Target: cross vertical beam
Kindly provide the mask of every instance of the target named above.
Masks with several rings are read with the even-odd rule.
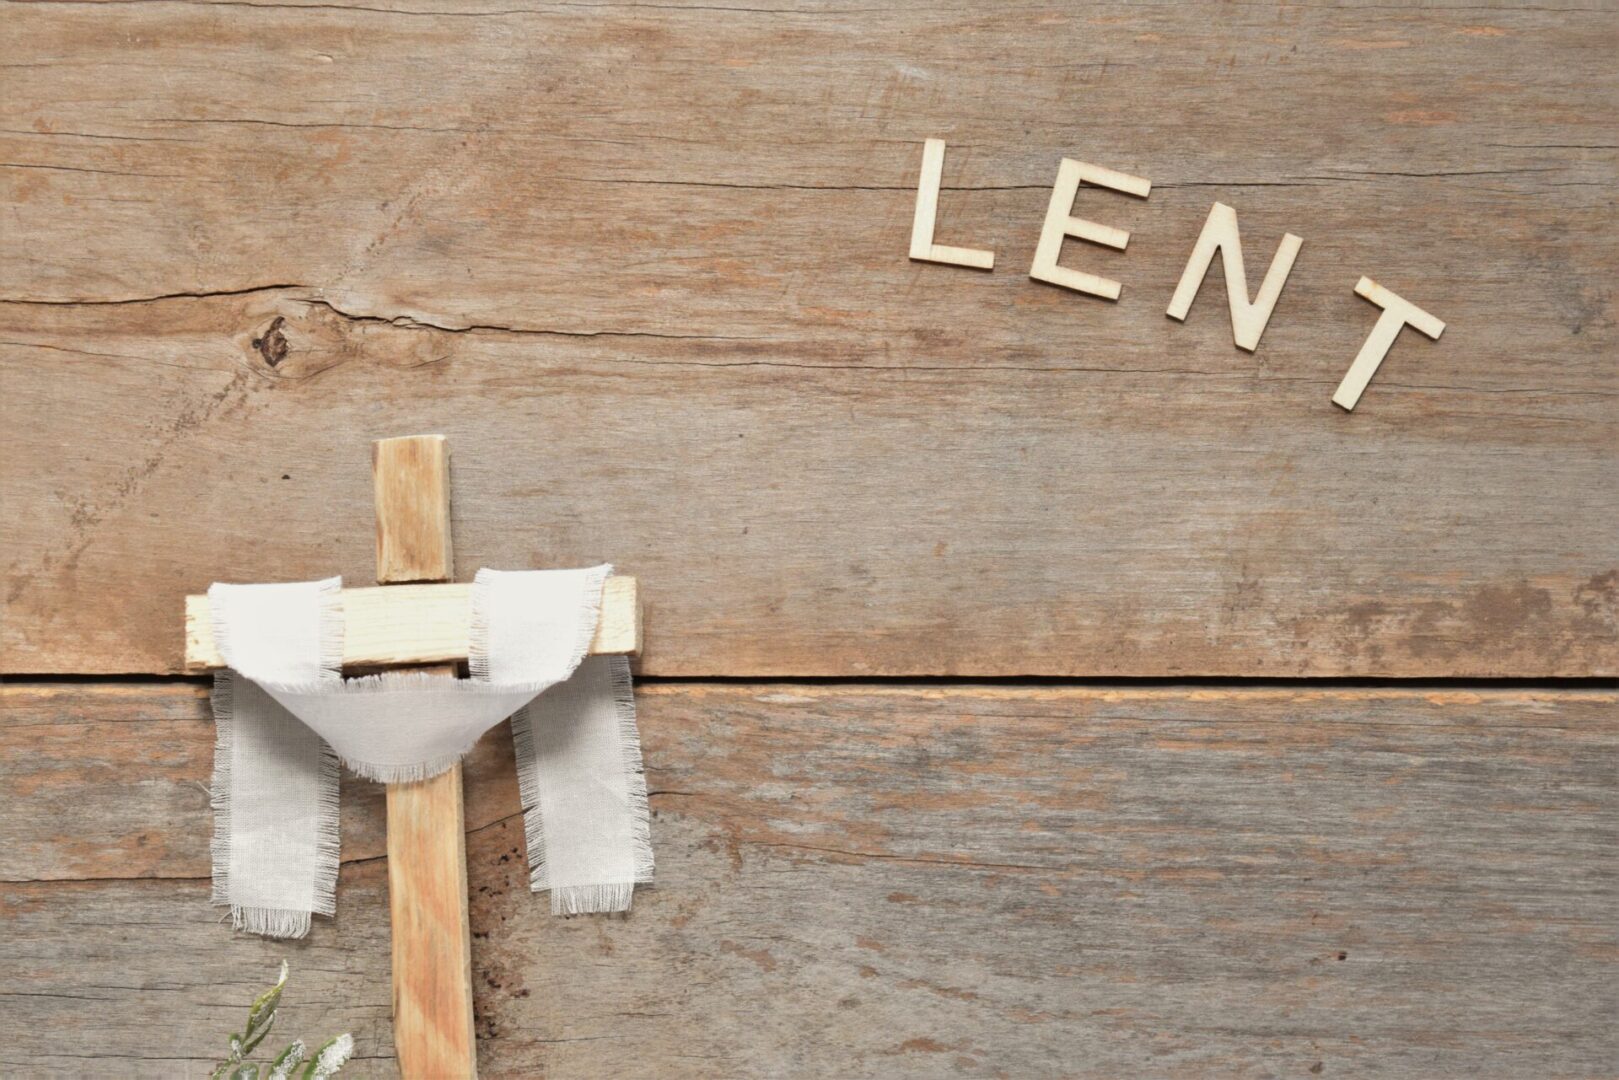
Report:
[[[392,950],[392,988],[395,1044],[401,1075],[406,1078],[476,1078],[476,1046],[473,1015],[462,777],[461,764],[427,781],[387,785],[387,844]],[[444,436],[426,435],[380,440],[373,444],[373,473],[376,514],[378,584],[449,581],[454,576],[449,507],[448,449]],[[421,669],[454,673],[453,664]]]

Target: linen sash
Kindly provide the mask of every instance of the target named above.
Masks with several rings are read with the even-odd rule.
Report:
[[[601,593],[610,565],[580,570],[508,572],[480,570],[471,591],[470,679],[399,671],[345,680],[341,675],[343,622],[339,578],[292,584],[211,586],[209,593],[215,640],[229,668],[217,674],[213,699],[217,733],[214,776],[213,903],[230,906],[236,928],[276,937],[304,936],[312,913],[334,914],[338,856],[339,761],[366,778],[389,783],[426,779],[453,766],[489,728],[511,715],[534,891],[550,890],[554,914],[628,910],[634,884],[651,882],[653,866],[645,788],[628,661],[625,657],[585,658],[599,619]]]

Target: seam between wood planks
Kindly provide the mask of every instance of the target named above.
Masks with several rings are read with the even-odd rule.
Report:
[[[753,674],[636,675],[636,686],[721,684],[734,685],[1005,687],[1093,689],[1256,688],[1403,690],[1444,689],[1523,690],[1619,690],[1619,678],[1604,676],[1491,677],[1459,676],[1388,677],[1366,676],[1218,676],[1191,674],[1183,676],[1066,676],[872,675],[787,675]],[[0,684],[113,685],[170,685],[190,682],[201,687],[211,685],[212,674],[17,672],[0,677]]]

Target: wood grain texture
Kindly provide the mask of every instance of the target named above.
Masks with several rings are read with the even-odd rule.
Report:
[[[1613,319],[1616,33],[1611,11],[1582,7],[1363,9],[1155,6],[878,6],[410,5],[27,4],[7,8],[8,65],[0,74],[0,180],[11,212],[1,233],[0,416],[5,671],[176,672],[182,663],[173,612],[197,580],[363,576],[364,472],[354,441],[409,430],[446,431],[456,442],[459,569],[612,561],[649,583],[649,674],[1584,675],[1619,672],[1619,504]],[[1254,252],[1295,233],[1306,242],[1256,354],[1238,350],[1212,296],[1182,325],[1163,312],[1213,202],[1234,206]],[[1076,212],[1132,234],[1127,254],[1070,244],[1067,261],[1125,284],[1116,306],[1026,279],[1058,160],[1064,155],[1152,180],[1148,201],[1087,187]],[[1377,315],[1352,289],[1364,273],[1448,323],[1442,342],[1404,334],[1353,415],[1329,400]],[[913,262],[907,256],[923,139],[947,140],[937,235],[998,253],[994,274]]]
[[[380,667],[447,661],[466,661],[470,650],[471,586],[466,583],[343,589],[340,594],[344,620],[343,665]],[[637,579],[617,574],[604,581],[597,628],[589,649],[589,655],[629,655],[639,652],[641,617]],[[190,594],[185,599],[185,667],[188,674],[225,666],[215,643],[208,594]]]
[[[468,1080],[477,1076],[463,795],[463,766],[459,763],[427,780],[386,785],[388,881],[393,1032],[400,1071],[408,1077]]]
[[[1619,953],[1619,698],[1613,692],[994,688],[648,685],[638,693],[660,877],[626,919],[554,919],[528,890],[510,742],[501,731],[482,741],[465,768],[481,1070],[486,1077],[1143,1076],[1569,1077],[1610,1075],[1619,1045],[1612,1023]],[[0,784],[13,796],[0,823],[0,1060],[19,1075],[84,1075],[87,1059],[121,1076],[200,1075],[253,990],[289,955],[288,1033],[356,1032],[365,1076],[389,1076],[388,959],[378,785],[345,778],[340,913],[297,944],[233,936],[207,905],[210,730],[203,687],[185,684],[12,686],[0,690]]]
[[[444,582],[454,577],[455,569],[451,523],[450,457],[447,440],[441,434],[382,438],[371,443],[375,519],[376,580],[382,585],[422,582]]]
[[[400,1073],[411,1080],[475,1080],[477,1075],[462,766],[460,762],[430,779],[386,785],[388,895],[390,918],[393,1035]],[[442,434],[385,438],[371,444],[378,584],[446,581],[454,576],[449,450]],[[456,665],[429,665],[420,669],[433,674],[456,674]]]

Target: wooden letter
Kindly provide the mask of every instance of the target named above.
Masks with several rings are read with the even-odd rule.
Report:
[[[989,251],[935,244],[933,240],[946,146],[943,140],[930,138],[925,141],[909,253],[910,259],[988,270],[993,269],[994,253]]]
[[[1061,267],[1058,261],[1064,239],[1070,236],[1120,250],[1125,250],[1130,234],[1126,231],[1070,216],[1081,181],[1144,198],[1150,193],[1151,181],[1071,159],[1064,158],[1061,162],[1030,271],[1030,278],[1116,301],[1122,287],[1118,281]]]
[[[1251,303],[1247,297],[1247,283],[1236,212],[1228,205],[1216,202],[1212,208],[1170,302],[1166,315],[1178,321],[1184,321],[1212,262],[1216,249],[1221,253],[1235,344],[1246,351],[1255,351],[1301,246],[1301,238],[1290,233],[1284,236],[1256,298]]]
[[[1383,313],[1357,355],[1333,396],[1332,401],[1346,410],[1353,410],[1366,387],[1403,327],[1409,324],[1436,341],[1446,327],[1443,322],[1363,275],[1354,289],[1357,294],[1383,308]]]

